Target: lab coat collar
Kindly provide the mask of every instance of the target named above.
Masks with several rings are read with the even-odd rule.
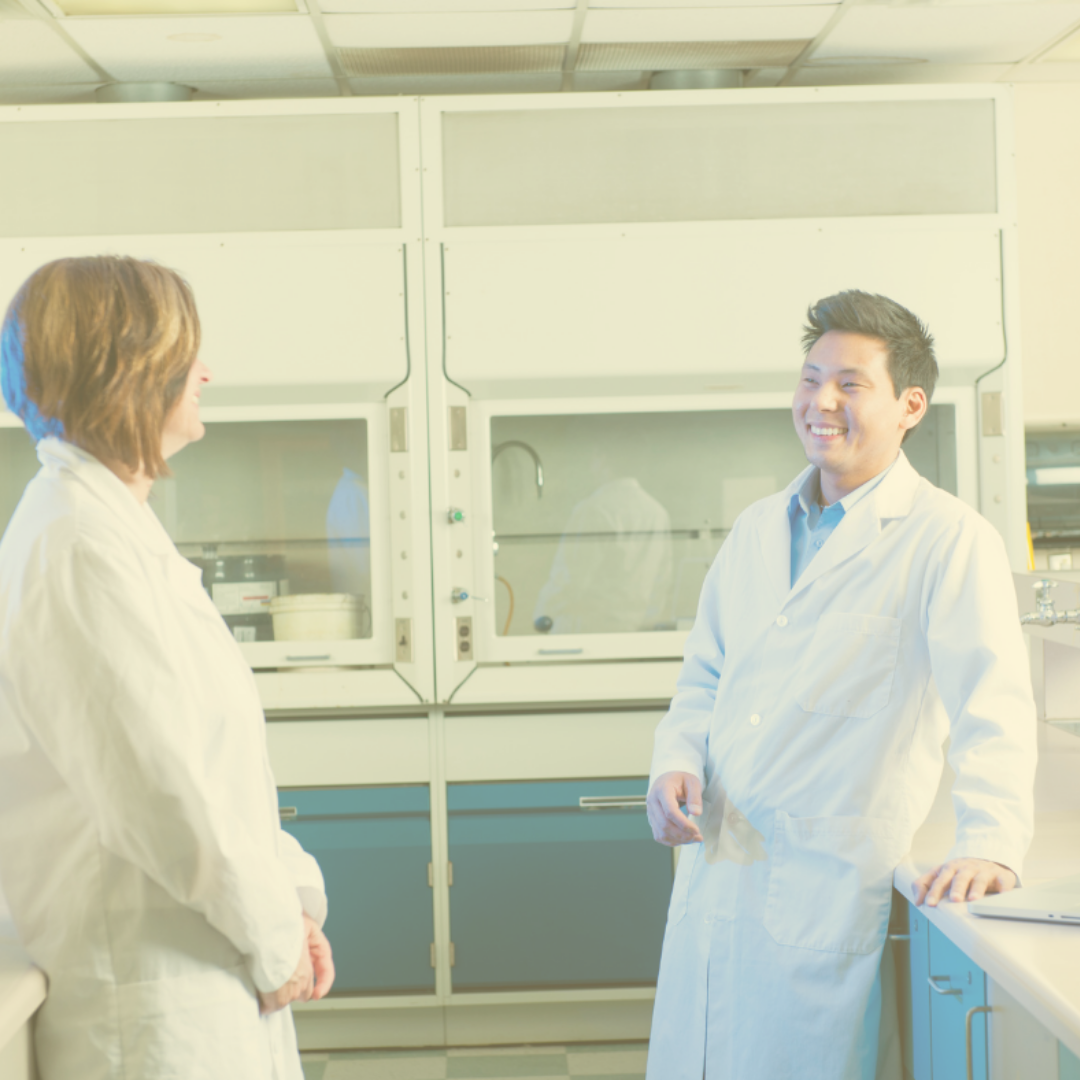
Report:
[[[791,584],[791,523],[789,510],[791,499],[803,490],[816,467],[810,466],[795,478],[759,519],[760,548],[766,561],[769,576],[779,600],[784,604],[824,574],[860,552],[880,534],[882,521],[906,516],[911,510],[920,477],[901,450],[897,460],[880,482],[845,513],[829,540],[805,570],[793,588]]]
[[[67,470],[113,513],[124,523],[125,528],[131,532],[155,555],[166,557],[178,554],[172,541],[148,504],[143,504],[111,470],[92,454],[66,441],[50,436],[40,440],[37,445],[37,456],[44,466]]]

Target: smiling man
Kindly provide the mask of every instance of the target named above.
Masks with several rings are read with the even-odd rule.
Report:
[[[706,579],[675,697],[656,734],[647,812],[657,841],[682,850],[670,905],[649,1051],[648,1080],[866,1080],[900,1077],[899,1053],[880,1025],[894,1016],[886,942],[894,870],[935,799],[948,738],[957,831],[949,860],[917,881],[915,902],[960,901],[1015,887],[1032,831],[1035,713],[1009,566],[1001,537],[979,514],[916,474],[900,445],[926,414],[938,372],[931,337],[913,313],[885,298],[851,290],[822,300],[808,312],[804,363],[791,411],[810,466],[784,490],[741,514]]]

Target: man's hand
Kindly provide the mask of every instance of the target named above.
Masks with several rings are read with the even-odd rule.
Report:
[[[330,942],[309,915],[303,914],[305,940],[300,959],[295,972],[288,982],[273,992],[259,992],[260,1012],[264,1014],[275,1012],[296,1001],[318,1000],[326,996],[333,984],[335,973]]]
[[[937,906],[948,890],[948,899],[953,902],[972,901],[980,899],[988,893],[1000,893],[1012,890],[1017,885],[1017,877],[1010,869],[994,862],[975,858],[958,858],[940,865],[918,878],[912,885],[916,905],[921,905],[925,901],[930,906]]]
[[[678,771],[670,771],[658,777],[647,798],[647,815],[656,841],[667,846],[675,846],[703,841],[700,830],[679,808],[680,801],[685,804],[687,814],[698,816],[702,813],[701,783],[695,775]]]

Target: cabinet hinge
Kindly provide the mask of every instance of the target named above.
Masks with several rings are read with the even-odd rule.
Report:
[[[456,952],[454,943],[452,941],[449,945],[449,965],[451,968],[455,967],[456,961]]]
[[[436,968],[436,948],[435,943],[430,943],[430,965],[432,969]]]
[[[463,451],[468,449],[467,428],[467,414],[465,406],[449,406],[449,450],[454,451]]]
[[[390,452],[408,452],[407,410],[403,407],[394,407],[389,410],[390,427]]]
[[[448,887],[452,887],[454,883],[453,866],[452,862],[448,862],[447,866],[448,868]]]
[[[429,887],[433,888],[434,886],[433,863],[429,862],[427,865],[427,881]]]

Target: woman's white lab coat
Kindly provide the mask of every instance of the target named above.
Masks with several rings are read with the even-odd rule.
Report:
[[[1011,576],[1002,540],[984,518],[919,477],[903,455],[888,475],[849,512],[792,589],[788,502],[805,477],[743,512],[707,577],[675,699],[656,733],[652,778],[674,769],[705,778],[704,844],[682,848],[668,916],[648,1065],[648,1080],[703,1080],[753,1080],[862,1080],[899,1074],[895,1047],[877,1063],[882,991],[892,989],[879,975],[889,915],[893,872],[934,799],[942,768],[942,743],[949,736],[957,833],[952,855],[985,858],[1020,871],[1032,831],[1035,713]]]
[[[0,876],[27,952],[48,975],[49,991],[35,1028],[41,1080],[301,1080],[290,1010],[261,1018],[255,989],[272,991],[291,978],[302,949],[302,908],[321,924],[327,911],[321,874],[314,861],[280,828],[261,708],[250,670],[200,582],[199,570],[180,556],[155,516],[101,462],[70,445],[49,437],[37,447],[43,468],[30,484],[0,545]]]

